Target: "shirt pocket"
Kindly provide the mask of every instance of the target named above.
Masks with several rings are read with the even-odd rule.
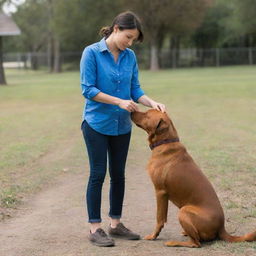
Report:
[[[114,72],[110,70],[107,72],[103,72],[99,75],[98,80],[98,86],[100,90],[104,93],[108,94],[113,95],[114,91],[115,92],[117,84],[117,78]]]
[[[130,84],[132,77],[133,71],[132,67],[124,67],[123,70],[123,79],[125,82],[129,82]]]

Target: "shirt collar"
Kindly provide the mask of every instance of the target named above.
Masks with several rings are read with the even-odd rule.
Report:
[[[102,52],[106,51],[110,52],[110,51],[107,46],[106,41],[105,37],[104,39],[103,37],[99,42],[100,52]],[[122,55],[126,53],[127,51],[127,49],[125,49],[125,50],[120,52]]]
[[[110,52],[107,46],[105,38],[102,38],[100,42],[99,43],[100,50],[101,52],[105,51],[109,51]]]

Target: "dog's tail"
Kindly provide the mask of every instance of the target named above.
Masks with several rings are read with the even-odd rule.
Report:
[[[256,241],[256,231],[253,232],[245,235],[243,236],[232,236],[226,232],[225,228],[223,226],[223,228],[219,233],[219,237],[220,239],[225,241],[228,242],[249,242]]]

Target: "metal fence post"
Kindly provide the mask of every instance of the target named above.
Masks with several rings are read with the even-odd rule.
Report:
[[[220,65],[220,52],[219,48],[216,48],[216,52],[215,50],[216,54],[216,66],[219,67]]]
[[[249,61],[249,65],[253,65],[253,57],[252,48],[250,48],[252,47],[248,48],[248,53]]]
[[[177,68],[176,53],[177,55],[176,51],[176,48],[173,48],[172,51],[172,68]]]
[[[18,69],[21,69],[22,68],[21,59],[21,53],[17,53],[16,57],[17,55],[17,61],[16,59],[17,63]]]

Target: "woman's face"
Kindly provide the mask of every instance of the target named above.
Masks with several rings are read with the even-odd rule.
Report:
[[[127,48],[132,46],[133,42],[137,40],[139,36],[139,31],[136,29],[129,29],[121,30],[117,27],[115,27],[114,30],[114,41],[116,45],[116,47],[120,50],[124,50]]]

